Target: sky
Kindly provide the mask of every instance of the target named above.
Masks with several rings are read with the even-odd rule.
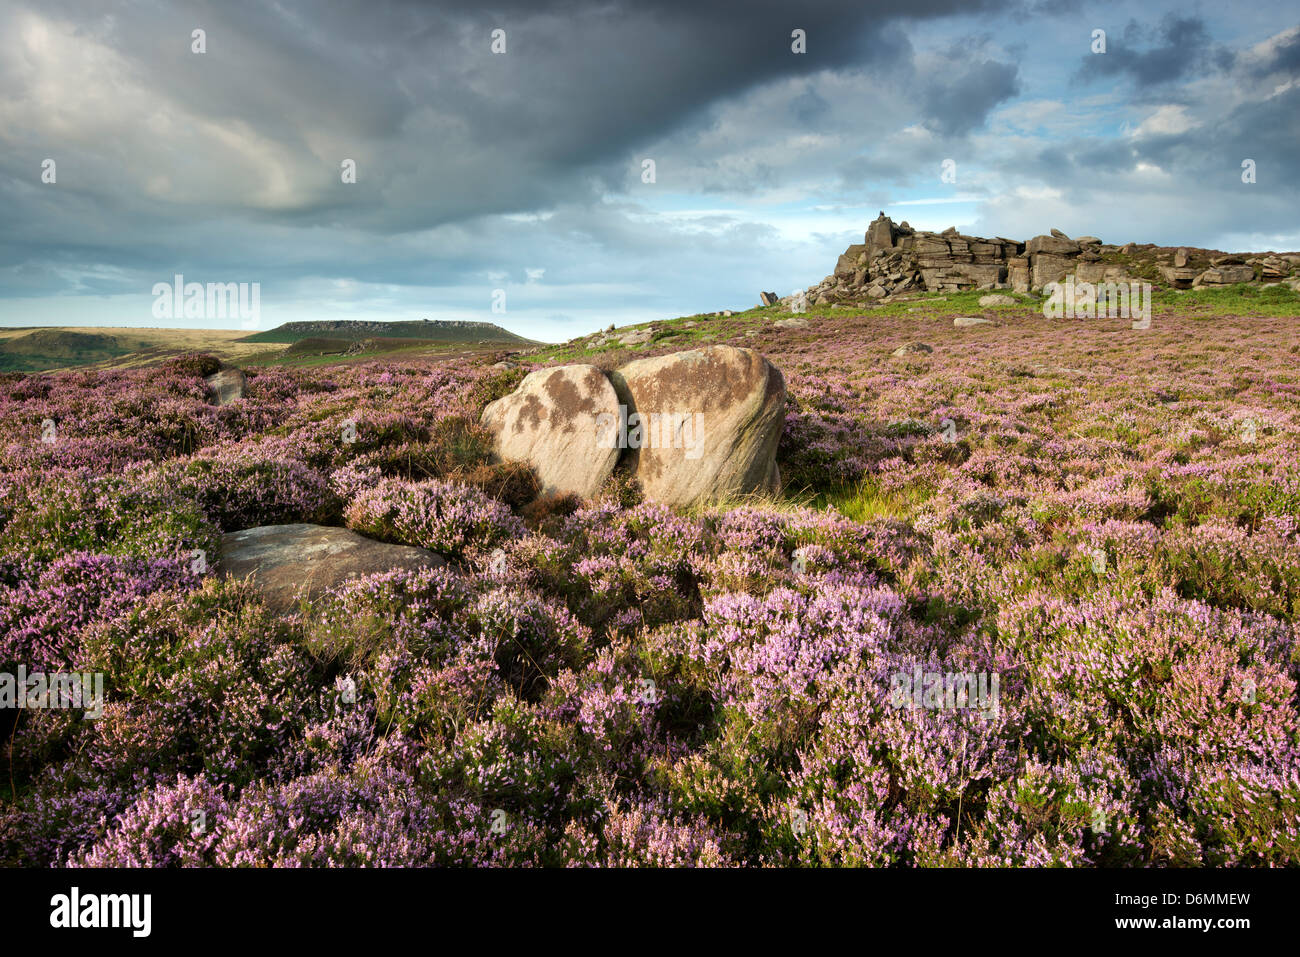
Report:
[[[533,339],[561,341],[608,326],[756,305],[760,289],[785,295],[819,281],[881,210],[918,228],[1025,239],[1057,227],[1074,236],[1237,250],[1300,250],[1300,13],[1294,3],[1221,4],[950,0],[707,3],[673,0],[431,2],[0,0],[0,324],[260,328],[309,319],[486,320]],[[246,283],[260,293],[255,316],[160,314],[178,274],[185,284]]]

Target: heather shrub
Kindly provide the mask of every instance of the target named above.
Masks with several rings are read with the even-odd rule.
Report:
[[[172,490],[197,503],[209,521],[227,532],[263,525],[296,523],[334,524],[340,516],[341,509],[325,475],[294,458],[266,457],[236,449],[209,450],[184,459],[172,460],[145,471],[141,476],[145,484]]]
[[[454,557],[461,557],[470,548],[488,549],[524,532],[522,523],[503,503],[487,497],[479,490],[459,483],[438,481],[410,482],[398,479],[383,479],[374,486],[357,491],[345,509],[344,517],[348,527],[382,540],[427,548]]]
[[[0,518],[0,552],[25,563],[45,563],[74,551],[150,558],[187,555],[196,548],[214,554],[218,533],[195,504],[171,488],[147,487],[126,476],[95,475],[83,470],[0,476],[5,499]]]
[[[194,377],[203,378],[214,374],[219,371],[221,364],[219,359],[212,355],[199,353],[186,353],[166,359],[159,367],[162,373],[180,377]]]

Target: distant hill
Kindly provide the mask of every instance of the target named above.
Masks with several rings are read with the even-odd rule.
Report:
[[[59,329],[41,329],[20,336],[6,337],[0,341],[0,371],[38,371],[55,367],[71,366],[112,359],[133,351],[112,335],[78,332]]]
[[[471,345],[486,344],[515,346],[534,345],[532,341],[509,332],[492,323],[471,321],[425,320],[388,322],[345,320],[317,320],[286,323],[273,329],[243,337],[240,342],[286,343],[291,344],[307,339],[346,340],[352,342],[368,339],[411,339],[434,342]]]

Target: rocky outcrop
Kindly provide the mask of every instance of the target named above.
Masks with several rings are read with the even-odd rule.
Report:
[[[236,368],[229,367],[221,369],[212,375],[205,377],[205,382],[213,391],[215,405],[224,406],[241,398],[245,395],[247,387],[247,381],[243,372]]]
[[[443,566],[446,561],[435,553],[419,548],[378,542],[346,529],[306,524],[292,524],[258,527],[225,534],[221,543],[221,558],[215,570],[237,578],[249,578],[269,608],[278,614],[292,611],[300,598],[314,600],[328,590],[351,578],[398,569],[414,569]]]
[[[493,434],[495,454],[504,460],[526,462],[535,468],[544,493],[592,497],[614,470],[620,450],[602,440],[602,424],[619,414],[618,396],[603,372],[593,365],[572,365],[538,370],[528,375],[514,392],[489,404],[482,413],[481,424]]]
[[[641,423],[651,423],[635,443],[629,436],[628,463],[647,499],[680,507],[752,493],[778,490],[780,479],[775,457],[783,426],[786,389],[782,374],[756,351],[728,346],[718,346],[633,361],[610,374],[610,380],[629,416],[635,413]]]
[[[1233,258],[1233,262],[1211,261],[1205,250],[1173,249],[1132,244],[1109,246],[1093,235],[1071,238],[1057,228],[1023,242],[1001,237],[991,239],[960,234],[954,227],[939,233],[913,230],[907,222],[896,224],[882,212],[866,231],[863,243],[850,245],[838,259],[833,273],[801,294],[808,303],[820,305],[851,304],[862,305],[903,294],[919,292],[1010,289],[1019,292],[1038,291],[1071,275],[1080,283],[1125,282],[1140,278],[1159,279],[1176,288],[1255,281],[1256,265],[1261,280],[1282,281],[1293,274],[1295,263],[1291,255],[1268,254],[1264,259]],[[794,296],[780,300],[784,305],[793,305]]]

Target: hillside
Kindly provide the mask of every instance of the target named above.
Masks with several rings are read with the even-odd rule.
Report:
[[[239,341],[253,343],[295,343],[307,338],[357,341],[368,339],[412,339],[466,345],[489,344],[519,346],[530,345],[534,342],[509,332],[492,323],[471,321],[431,320],[385,322],[345,320],[316,320],[282,324],[276,328],[244,337]]]
[[[78,332],[59,329],[40,329],[0,340],[0,371],[37,371],[54,367],[66,366],[112,359],[132,351],[130,347],[123,344],[115,336],[97,333]]]

